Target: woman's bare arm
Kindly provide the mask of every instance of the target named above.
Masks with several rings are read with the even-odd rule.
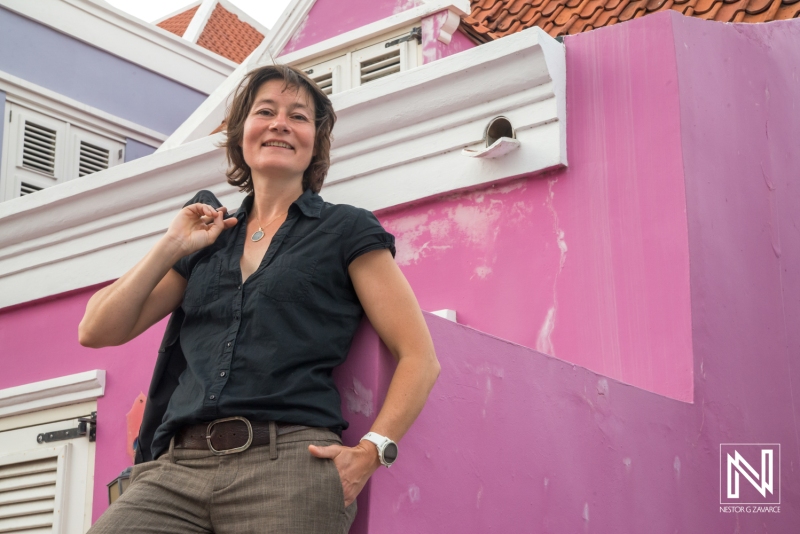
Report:
[[[370,430],[398,442],[405,434],[421,411],[440,371],[431,337],[413,291],[388,250],[384,249],[366,253],[354,260],[348,269],[357,294],[368,318],[381,339],[398,361],[386,398]],[[337,446],[321,447],[310,446],[311,452],[316,456],[334,459],[342,479],[346,506],[354,500],[372,474],[380,465],[376,447],[372,443],[363,441],[354,448]]]
[[[181,210],[171,224],[167,232],[135,266],[112,284],[98,291],[88,302],[85,314],[79,326],[79,342],[84,346],[96,348],[123,344],[137,336],[171,312],[181,303],[187,282],[183,277],[171,268],[179,259],[214,242],[223,229],[233,227],[238,221],[232,217],[223,221],[225,209],[218,211],[204,204],[194,204]]]

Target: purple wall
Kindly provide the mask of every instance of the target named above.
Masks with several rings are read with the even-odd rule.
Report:
[[[349,0],[346,5],[340,0],[317,0],[310,11],[293,36],[280,53],[285,54],[311,45],[412,8],[422,4],[422,0]]]
[[[110,113],[165,134],[171,134],[205,99],[206,95],[96,48],[0,7],[0,70]]]
[[[155,152],[156,148],[150,146],[132,139],[126,138],[125,158],[125,162],[131,161],[151,154]]]

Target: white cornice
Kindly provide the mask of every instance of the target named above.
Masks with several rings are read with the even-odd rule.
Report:
[[[85,372],[37,382],[4,389],[0,389],[0,418],[53,408],[95,399],[104,395],[105,379],[105,370],[93,370]]]
[[[379,210],[458,190],[566,165],[565,76],[564,47],[541,30],[534,28],[331,97],[338,116],[330,170],[322,195],[328,201]],[[225,153],[217,146],[224,134],[216,134],[29,195],[0,204],[0,308],[114,279],[134,265],[163,233],[179,207],[199,189],[211,189],[230,210],[238,206],[243,196],[224,182]],[[515,129],[520,148],[496,160],[462,156],[461,149],[482,147],[485,125],[499,114],[508,118]]]
[[[102,1],[82,0],[0,0],[0,6],[64,33],[206,94],[212,93],[235,68],[235,63],[171,33],[129,15]]]

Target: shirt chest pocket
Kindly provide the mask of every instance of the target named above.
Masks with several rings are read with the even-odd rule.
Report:
[[[256,288],[260,294],[274,301],[283,302],[305,302],[310,298],[312,290],[312,281],[317,265],[317,260],[290,256],[281,256],[274,259],[264,271],[257,281]]]
[[[220,273],[221,265],[219,260],[216,256],[212,256],[201,259],[193,269],[184,294],[183,306],[191,308],[202,306],[213,302],[219,299]]]

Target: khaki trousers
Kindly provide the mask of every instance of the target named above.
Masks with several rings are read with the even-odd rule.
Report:
[[[199,533],[234,534],[255,533],[306,534],[346,534],[356,515],[356,502],[345,508],[340,476],[332,460],[315,458],[308,450],[308,444],[323,446],[342,443],[337,435],[327,429],[309,428],[277,437],[275,449],[269,445],[253,447],[241,453],[215,457],[208,451],[171,448],[157,459],[134,467],[129,488],[98,520],[89,530],[90,534]]]

